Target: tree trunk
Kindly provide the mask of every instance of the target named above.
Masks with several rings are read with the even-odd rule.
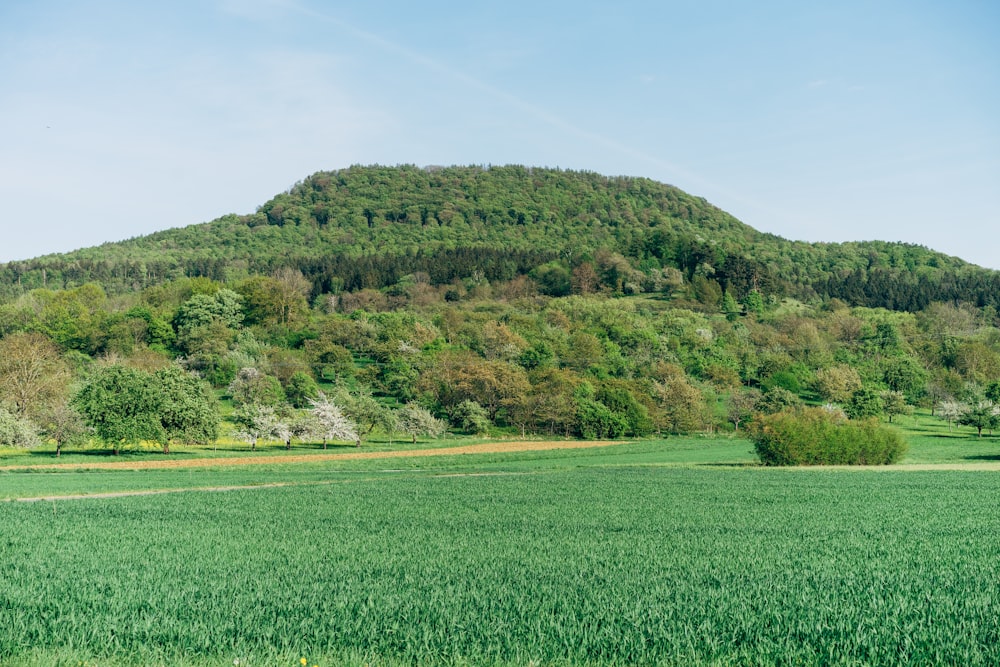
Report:
[[[56,456],[58,459],[61,455],[61,444],[57,440],[56,445]]]

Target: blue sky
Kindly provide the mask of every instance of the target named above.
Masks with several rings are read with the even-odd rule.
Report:
[[[361,164],[522,164],[651,177],[703,197],[760,230],[809,241],[886,240],[919,243],[991,268],[1000,268],[1000,7],[994,0],[842,0],[838,2],[687,0],[674,2],[508,1],[493,3],[285,0],[177,0],[173,2],[3,0],[0,17],[0,261],[27,258],[209,220],[229,212],[246,213],[315,171]]]

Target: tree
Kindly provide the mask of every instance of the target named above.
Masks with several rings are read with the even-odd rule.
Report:
[[[889,424],[892,423],[893,417],[896,415],[912,413],[912,407],[906,403],[906,399],[903,393],[898,391],[886,391],[881,393],[881,397],[883,405],[883,411],[888,417]]]
[[[37,417],[39,429],[44,436],[54,441],[56,446],[56,457],[60,457],[62,449],[66,446],[84,443],[90,431],[79,412],[67,401],[63,401],[50,405]]]
[[[764,391],[759,402],[757,407],[759,411],[765,414],[772,414],[783,411],[788,408],[799,406],[802,402],[800,398],[792,392],[779,386],[773,386]]]
[[[936,407],[942,419],[946,420],[949,425],[949,430],[951,430],[953,423],[956,422],[967,408],[967,406],[953,399],[942,400]]]
[[[229,386],[228,390],[236,407],[246,404],[265,405],[276,409],[285,402],[285,393],[278,379],[273,376],[266,375],[256,368],[250,367],[239,370],[236,377]]]
[[[307,437],[316,431],[316,426],[310,414],[299,414],[289,413],[277,417],[274,427],[274,436],[281,440],[285,445],[286,450],[291,450],[291,441],[296,437],[300,438]]]
[[[869,387],[863,387],[853,393],[850,400],[844,409],[850,419],[861,419],[876,416],[880,414],[884,411],[884,400],[879,392]]]
[[[167,438],[159,416],[162,405],[161,396],[157,391],[152,377],[147,373],[121,365],[113,365],[99,369],[73,398],[72,405],[77,409],[100,440],[112,447],[115,455],[119,453],[121,447],[136,444],[143,440],[161,442]]]
[[[278,429],[278,419],[273,408],[269,406],[252,403],[245,403],[237,408],[231,418],[237,426],[234,436],[251,444],[251,451],[255,451],[258,440],[276,437]]]
[[[318,398],[319,394],[319,389],[317,383],[309,374],[302,371],[296,371],[289,379],[284,391],[288,401],[294,408],[305,408],[310,405],[312,400]]]
[[[19,448],[31,448],[40,444],[35,425],[28,420],[12,413],[0,406],[0,447]]]
[[[636,437],[644,437],[653,431],[653,425],[646,407],[638,402],[630,390],[620,381],[606,381],[596,393],[596,400],[606,406],[614,414],[621,417],[625,425],[622,435],[630,435]]]
[[[465,400],[458,405],[454,410],[452,414],[452,419],[454,423],[467,432],[473,433],[479,435],[488,433],[491,423],[488,415],[485,409],[475,401],[469,400]]]
[[[720,310],[725,316],[728,321],[733,322],[740,316],[740,309],[739,305],[728,290],[724,292],[720,306]]]
[[[845,364],[842,364],[816,370],[814,386],[819,396],[825,400],[837,403],[844,403],[849,400],[854,392],[861,388],[862,382],[860,375],[854,368]]]
[[[415,403],[410,402],[398,411],[396,420],[399,430],[411,436],[412,443],[416,443],[417,436],[424,435],[434,438],[438,437],[446,431],[447,427],[446,423],[434,417],[430,411]]]
[[[655,382],[653,386],[654,396],[660,406],[666,426],[675,433],[690,432],[703,428],[708,420],[708,408],[704,396],[700,390],[689,382],[684,375],[667,378],[664,382]]]
[[[219,415],[216,409],[216,400],[207,384],[195,375],[174,364],[160,369],[154,373],[154,379],[159,395],[159,404],[158,417],[163,430],[163,453],[168,454],[170,441],[178,442],[206,444],[217,439],[218,435]]]
[[[761,399],[761,391],[754,389],[741,390],[737,389],[732,392],[727,400],[727,419],[734,424],[734,430],[738,432],[740,424],[751,416],[756,409]]]
[[[981,438],[983,429],[993,430],[1000,427],[1000,409],[990,401],[986,400],[981,400],[972,405],[968,406],[959,416],[957,420],[959,424],[973,427],[977,429],[978,436]]]
[[[36,415],[44,411],[48,405],[65,396],[70,379],[70,369],[51,340],[40,333],[14,333],[0,340],[0,397],[11,409],[13,413],[21,417]]]
[[[355,442],[360,440],[357,425],[345,415],[341,407],[336,404],[320,392],[317,398],[310,400],[311,407],[310,412],[313,418],[315,426],[314,434],[322,438],[323,448],[327,449],[327,442],[331,440],[340,441],[350,441]]]
[[[395,417],[392,411],[373,397],[365,387],[355,393],[341,392],[336,398],[338,403],[343,404],[343,410],[352,421],[358,425],[356,446],[360,447],[364,438],[374,432],[376,428],[380,428],[391,436],[395,426]]]

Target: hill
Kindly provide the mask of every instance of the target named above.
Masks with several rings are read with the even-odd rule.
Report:
[[[417,273],[436,285],[476,275],[492,280],[508,280],[554,262],[566,273],[606,252],[624,258],[616,292],[657,283],[649,277],[666,268],[680,271],[685,281],[707,283],[706,289],[743,298],[750,290],[805,299],[838,298],[850,304],[916,311],[935,301],[969,300],[978,305],[1000,306],[999,275],[916,245],[880,242],[834,244],[794,242],[755,230],[702,199],[650,179],[523,167],[357,167],[315,174],[265,203],[254,214],[225,216],[217,220],[81,250],[0,265],[0,296],[11,298],[37,287],[69,288],[96,281],[110,294],[134,291],[182,277],[202,276],[226,282],[290,267],[304,272],[317,293],[387,288]]]

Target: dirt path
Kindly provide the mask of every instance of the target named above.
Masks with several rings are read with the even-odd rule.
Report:
[[[239,466],[314,462],[323,461],[400,458],[538,451],[591,448],[625,444],[626,441],[510,441],[452,447],[409,450],[379,451],[363,451],[294,455],[279,455],[181,459],[173,460],[98,462],[91,463],[41,464],[0,467],[0,471],[35,470],[76,470],[83,469],[106,470],[137,470]]]

